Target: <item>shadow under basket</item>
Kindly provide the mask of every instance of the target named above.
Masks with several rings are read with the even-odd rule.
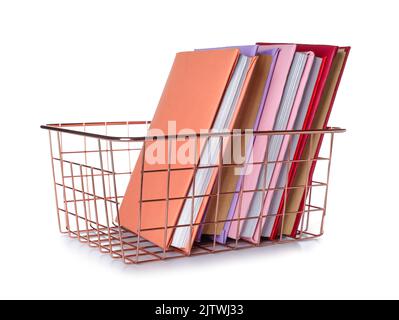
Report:
[[[228,239],[224,245],[217,242],[215,236],[209,235],[194,243],[190,252],[184,252],[171,246],[166,249],[159,247],[140,236],[140,227],[136,234],[118,224],[120,207],[132,172],[144,146],[154,140],[154,136],[147,136],[150,121],[126,121],[122,122],[77,123],[44,125],[40,128],[47,130],[49,135],[51,160],[54,182],[56,208],[60,232],[98,249],[128,264],[132,264],[257,247],[317,238],[322,236],[326,210],[329,177],[334,134],[346,131],[339,128],[328,128],[324,130],[290,131],[266,131],[250,132],[251,139],[261,136],[265,139],[287,139],[288,143],[286,153],[292,155],[301,140],[304,146],[317,143],[319,152],[306,154],[306,146],[299,157],[286,157],[282,160],[271,161],[266,154],[262,162],[258,162],[254,160],[253,164],[267,167],[270,163],[281,163],[286,169],[285,179],[274,189],[264,187],[260,189],[250,190],[237,190],[230,192],[241,196],[245,192],[260,192],[264,197],[268,192],[280,190],[283,194],[279,212],[268,212],[255,219],[279,219],[281,228],[273,239],[260,237],[255,243],[240,239]],[[216,197],[217,203],[222,194],[218,180],[225,168],[229,166],[242,167],[248,164],[248,160],[238,164],[226,164],[220,160],[213,166],[216,173],[215,186],[212,191],[202,197]],[[303,193],[302,206],[296,211],[288,212],[285,204],[290,193],[293,189],[301,189]],[[306,183],[296,186],[290,177],[292,166],[306,168]],[[244,136],[249,135],[248,131],[230,132],[204,134],[206,139],[218,139],[224,141],[238,135]],[[200,229],[206,224],[217,224],[235,221],[242,224],[250,217],[233,219],[195,222],[191,221],[188,227]],[[293,234],[286,235],[283,231],[284,220],[290,215],[295,215],[298,224]],[[198,139],[199,135],[194,134],[157,136],[156,140]],[[166,231],[188,226],[179,224],[160,228]],[[202,169],[198,162],[193,165],[192,170]],[[175,170],[168,165],[168,172]],[[166,201],[171,200],[166,198],[157,201]],[[146,174],[145,170],[141,170],[141,175]],[[224,152],[220,146],[220,155]]]

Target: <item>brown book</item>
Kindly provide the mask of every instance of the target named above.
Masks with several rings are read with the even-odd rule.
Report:
[[[227,166],[222,169],[220,180],[220,185],[219,198],[214,196],[209,201],[202,234],[209,235],[220,235],[224,229],[225,222],[215,223],[217,221],[222,221],[227,219],[230,207],[239,178],[239,166]],[[272,56],[268,55],[259,55],[257,63],[255,67],[241,106],[234,129],[253,129],[259,109],[269,73],[272,63]],[[241,152],[245,152],[246,143],[245,142],[245,137],[241,137]],[[211,194],[217,194],[219,185],[217,180]],[[231,159],[235,165],[233,155],[226,157]],[[245,162],[245,154],[241,154],[242,158]],[[226,149],[230,152],[233,148],[229,147]]]
[[[312,174],[314,170],[315,163],[309,162],[304,162],[299,164],[292,185],[294,187],[300,187],[289,191],[286,206],[286,212],[291,213],[299,212],[296,214],[287,214],[284,219],[283,234],[295,237],[301,218],[304,208],[305,186],[307,181],[311,182]],[[349,48],[339,48],[332,64],[321,99],[312,123],[311,129],[322,129],[327,127],[327,123],[342,75],[349,52]],[[313,135],[313,137],[308,139],[303,152],[301,159],[310,159],[318,157],[322,135]]]

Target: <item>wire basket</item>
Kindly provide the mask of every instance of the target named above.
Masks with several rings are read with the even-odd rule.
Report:
[[[289,213],[284,206],[282,212],[269,214],[258,217],[264,219],[271,216],[283,220],[290,215],[295,215],[301,218],[295,235],[288,236],[281,232],[273,239],[266,239],[259,236],[259,240],[255,243],[240,239],[230,239],[224,244],[217,242],[215,236],[207,236],[196,242],[188,253],[170,246],[166,249],[149,242],[140,235],[142,230],[138,229],[135,233],[119,225],[119,210],[133,169],[146,142],[155,138],[146,136],[150,121],[127,121],[123,122],[104,122],[42,125],[41,129],[45,129],[49,132],[51,161],[54,181],[55,199],[59,228],[60,232],[98,249],[128,264],[132,264],[235,250],[311,239],[322,236],[326,207],[331,159],[334,135],[346,130],[338,128],[329,128],[325,130],[301,131],[276,131],[252,132],[253,136],[264,136],[268,138],[278,136],[288,138],[290,150],[293,138],[304,139],[310,143],[316,138],[323,142],[320,152],[314,159],[310,154],[297,160],[287,159],[281,162],[290,167],[296,163],[306,165],[310,178],[304,185],[290,185],[288,173],[282,188],[285,194],[284,205],[290,190],[301,187],[305,193],[303,209]],[[210,222],[201,221],[197,223],[191,220],[190,228],[202,227],[206,224],[215,224],[236,221],[236,218],[227,221],[217,220]],[[214,197],[218,200],[221,195],[220,184],[216,183],[212,193],[203,196]],[[210,133],[209,136],[223,138],[233,136],[236,132]],[[166,232],[188,225],[166,225],[160,229]],[[191,137],[175,135],[155,137],[159,139],[177,139]],[[219,177],[226,165],[222,163],[217,164]],[[265,187],[259,190],[250,190],[266,193],[271,191]],[[237,218],[241,223],[249,218]],[[259,165],[267,165],[269,161],[265,160]],[[240,189],[234,192],[242,193],[248,191]],[[170,201],[167,197],[158,201]],[[194,169],[198,169],[198,164],[194,164]],[[168,171],[175,170],[169,166]]]

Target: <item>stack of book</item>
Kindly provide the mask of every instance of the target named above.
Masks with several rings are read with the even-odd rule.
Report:
[[[259,43],[255,45],[194,50],[177,54],[155,114],[150,126],[148,136],[166,136],[170,138],[146,141],[131,176],[119,213],[120,225],[166,250],[171,246],[189,253],[194,242],[211,237],[223,245],[229,239],[242,239],[256,244],[262,239],[272,240],[281,235],[295,237],[305,204],[306,188],[283,188],[289,186],[304,186],[310,181],[314,170],[314,162],[310,168],[299,160],[305,158],[317,158],[320,150],[322,135],[310,140],[308,135],[250,135],[251,131],[325,130],[350,48],[325,45]],[[232,134],[222,135],[217,133],[226,132],[235,132],[236,128],[240,132],[247,130],[244,138],[240,137],[236,145]],[[180,135],[187,135],[188,139],[182,139]],[[283,215],[284,211],[296,213]],[[235,165],[224,165],[229,162]]]

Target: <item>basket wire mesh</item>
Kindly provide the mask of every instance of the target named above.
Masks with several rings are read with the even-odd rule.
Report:
[[[281,213],[267,213],[256,217],[238,218],[220,221],[217,216],[212,222],[202,221],[196,224],[192,217],[190,224],[168,226],[165,219],[164,232],[188,226],[193,233],[195,227],[202,227],[208,223],[215,227],[215,236],[203,237],[200,242],[195,242],[189,254],[171,246],[166,249],[153,244],[142,237],[140,227],[135,233],[119,225],[119,210],[132,172],[139,157],[140,152],[149,140],[153,141],[153,137],[146,136],[150,121],[126,121],[124,122],[110,122],[55,124],[40,126],[48,131],[58,225],[60,232],[125,262],[131,264],[229,251],[311,239],[319,237],[324,233],[323,229],[326,212],[328,188],[334,135],[346,130],[338,128],[328,128],[324,130],[302,131],[275,131],[253,132],[254,137],[264,135],[269,138],[273,136],[289,137],[288,149],[291,154],[293,137],[305,137],[311,145],[314,139],[323,140],[323,145],[319,154],[314,159],[312,154],[294,160],[290,159],[276,162],[281,162],[288,167],[283,188],[268,188],[265,183],[261,189],[233,191],[241,197],[244,192],[262,192],[263,199],[268,191],[283,189],[283,209]],[[241,224],[250,219],[267,219],[271,217],[280,219],[281,229],[288,215],[300,215],[300,222],[295,236],[285,236],[282,229],[274,240],[262,238],[259,231],[258,241],[254,243],[238,238],[229,240],[224,244],[216,242],[216,224],[236,221]],[[317,162],[316,170],[310,179],[303,185],[293,185],[289,183],[289,170],[294,163],[304,163],[308,176]],[[304,210],[287,212],[286,204],[289,191],[300,187],[306,196]],[[228,166],[240,166],[240,164],[224,164],[221,158],[223,147],[220,148],[218,165],[210,166],[217,169],[216,186],[211,193],[199,197],[216,197],[216,209],[219,204],[219,198],[227,192],[221,192],[221,172]],[[237,133],[224,132],[222,133],[210,133],[209,136],[220,138],[223,146],[223,138]],[[170,140],[187,137],[176,135],[158,137]],[[269,162],[266,150],[265,160],[253,164],[266,166]],[[170,174],[174,169],[168,164],[168,171],[167,189],[170,183]],[[200,168],[197,162],[193,168],[194,172]],[[167,202],[172,200],[168,197],[158,200]],[[169,158],[171,153],[169,148],[168,152]],[[147,173],[142,169],[142,175]]]

